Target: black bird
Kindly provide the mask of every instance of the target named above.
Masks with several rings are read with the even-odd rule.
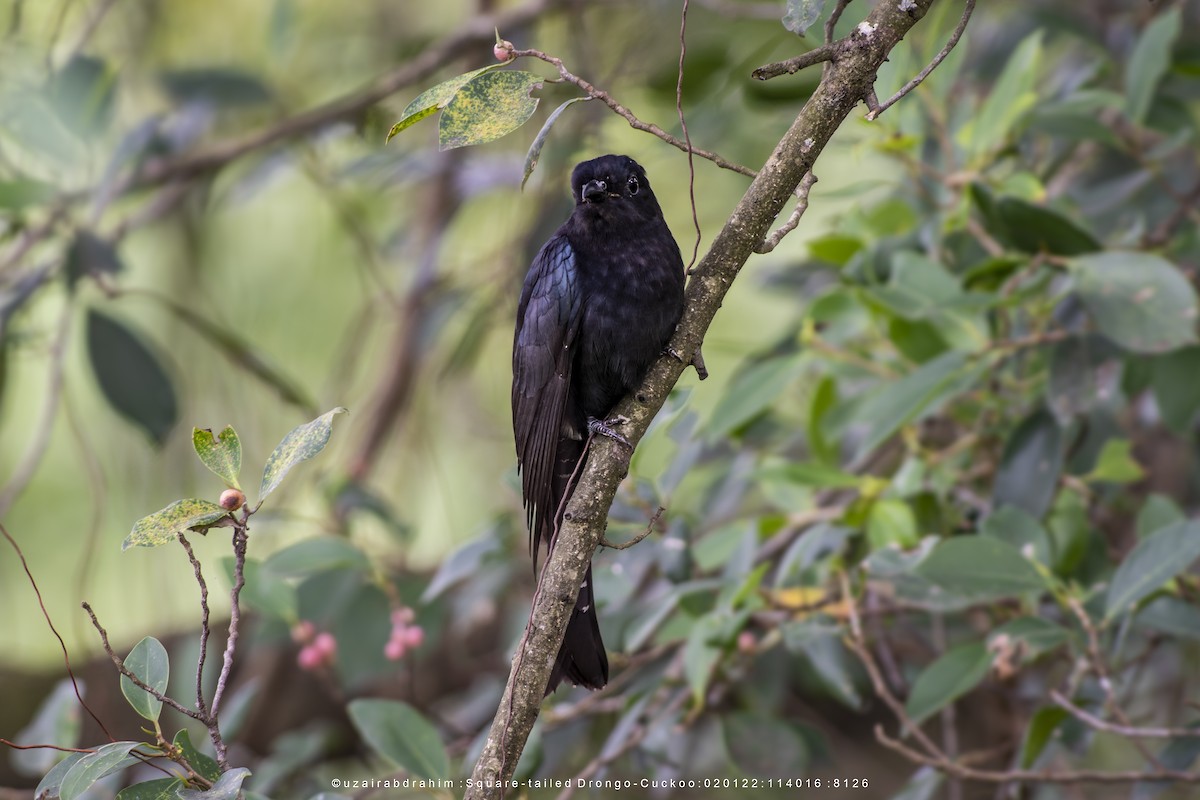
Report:
[[[541,248],[527,273],[518,307],[514,343],[512,400],[515,441],[535,567],[540,542],[552,547],[573,477],[591,431],[616,436],[604,422],[616,403],[640,384],[645,372],[665,348],[682,314],[685,276],[681,255],[641,166],[627,156],[607,155],[576,165],[571,180],[575,206],[569,218]],[[564,678],[593,690],[603,687],[608,679],[608,664],[594,605],[592,572],[589,566],[545,693],[550,694]]]

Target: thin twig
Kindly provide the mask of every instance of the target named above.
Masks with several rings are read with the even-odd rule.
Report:
[[[249,506],[243,508],[241,523],[235,527],[232,538],[235,558],[235,578],[231,593],[231,606],[227,640],[223,658],[223,663],[211,705],[211,715],[214,719],[218,716],[220,702],[223,696],[232,667],[234,654],[239,634],[240,610],[239,600],[241,591],[245,584],[244,571],[248,539],[245,527],[245,522],[249,514]]]
[[[177,532],[177,538],[187,554],[194,571],[194,575],[200,590],[200,604],[202,613],[198,660],[196,672],[195,687],[197,709],[203,713],[208,713],[203,691],[203,676],[205,664],[207,658],[208,642],[210,634],[210,610],[208,600],[208,590],[206,582],[203,576],[201,564],[196,556],[190,543],[182,532]]]
[[[33,589],[44,618],[52,632],[58,641],[63,654],[65,667],[72,684],[76,697],[82,708],[84,708],[101,729],[111,742],[116,740],[101,720],[84,700],[71,664],[69,654],[64,641],[54,625],[45,605],[39,588],[20,547],[0,521],[0,532],[14,549],[18,556],[30,584]]]
[[[1053,702],[1093,729],[1132,738],[1169,738],[1200,737],[1200,728],[1152,728],[1128,726],[1109,722],[1098,717],[1077,706],[1057,690],[1051,690],[1049,696]]]
[[[809,204],[809,194],[813,186],[818,180],[814,173],[810,170],[802,180],[795,193],[797,200],[797,205],[788,219],[782,226],[767,237],[754,251],[759,254],[766,254],[772,252],[779,244],[785,236],[797,227]]]
[[[659,506],[647,525],[644,531],[628,541],[620,543],[612,543],[606,537],[602,537],[600,541],[600,546],[611,549],[618,550],[625,550],[631,548],[649,536],[654,530],[662,515],[665,511],[665,507]]]
[[[84,602],[80,605],[88,614],[94,627],[99,634],[104,649],[121,674],[156,699],[177,711],[208,726],[208,717],[200,712],[187,707],[155,688],[146,683],[126,666],[123,659],[115,653],[109,642],[107,631],[100,624],[94,611],[88,603]]]
[[[693,248],[693,253],[685,272],[690,271],[696,262],[702,237],[695,197],[695,170],[693,149],[683,110],[682,97],[686,49],[686,31],[689,0],[684,0],[682,5],[680,35],[680,50],[677,73],[676,98],[676,110],[686,145],[689,171],[689,199],[696,236]]]
[[[50,749],[63,752],[86,753],[93,753],[97,751],[93,748],[72,748],[49,744],[41,744],[21,745],[4,738],[0,738],[0,744],[16,750]]]
[[[785,61],[777,62],[765,65],[756,69],[751,73],[751,77],[764,81],[776,77],[793,74],[801,70],[820,63],[833,61],[836,57],[840,45],[835,42],[822,45]]]
[[[965,8],[958,24],[944,47],[925,68],[906,84],[895,94],[882,104],[871,105],[868,101],[869,110],[866,116],[867,121],[872,121],[907,94],[912,91],[925,80],[932,71],[938,67],[954,48],[964,32],[975,6],[975,0],[966,0]]]
[[[571,73],[559,58],[534,49],[512,50],[514,57],[532,57],[543,61],[555,67],[564,81],[574,84],[591,97],[599,100],[628,122],[632,128],[649,133],[680,150],[708,160],[720,167],[752,178],[757,174],[754,170],[727,160],[715,153],[691,146],[686,142],[673,136],[655,124],[642,121],[605,91],[599,89],[589,82]]]

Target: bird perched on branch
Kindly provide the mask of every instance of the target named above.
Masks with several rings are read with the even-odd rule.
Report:
[[[588,439],[594,432],[620,439],[606,419],[618,401],[639,385],[650,365],[664,350],[682,314],[685,275],[681,256],[642,167],[627,156],[607,155],[576,165],[570,180],[575,206],[570,216],[536,255],[525,280],[518,308],[514,342],[512,399],[515,440],[535,566],[540,543],[552,547]],[[545,693],[550,694],[564,678],[577,685],[599,690],[608,681],[608,664],[594,605],[592,569],[589,565]]]

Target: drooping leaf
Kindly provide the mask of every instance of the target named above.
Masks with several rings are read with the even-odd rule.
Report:
[[[1200,555],[1200,521],[1181,521],[1172,523],[1141,540],[1124,559],[1113,576],[1107,595],[1106,619],[1113,619],[1159,588],[1166,582],[1189,568]]]
[[[1002,597],[1045,589],[1045,583],[1033,566],[1011,545],[992,536],[962,535],[942,541],[928,556],[915,567],[915,574],[932,582],[948,592],[977,599]]]
[[[999,217],[1012,245],[1022,251],[1033,254],[1046,252],[1057,255],[1074,256],[1098,251],[1103,247],[1098,240],[1068,217],[1051,208],[1034,204],[1015,197],[1003,197],[996,201],[995,212]]]
[[[1197,316],[1196,294],[1191,284],[1173,264],[1154,254],[1111,251],[1077,258],[1071,263],[1076,290],[1101,332],[1126,350],[1138,353],[1163,353],[1197,341],[1195,329]]]
[[[748,422],[769,407],[800,372],[803,366],[798,354],[790,354],[767,359],[752,365],[737,374],[713,411],[708,423],[707,429],[710,436],[715,438],[725,436]]]
[[[448,105],[462,87],[479,75],[502,67],[504,64],[496,63],[449,79],[425,91],[408,104],[401,114],[401,119],[390,129],[385,141],[389,141],[397,134]]]
[[[406,769],[416,776],[428,779],[449,778],[450,771],[448,755],[437,731],[421,714],[407,704],[396,701],[369,699],[359,699],[351,702],[347,709],[354,727],[373,750],[397,766]]]
[[[332,420],[337,414],[348,413],[346,408],[338,407],[305,424],[298,426],[288,433],[268,458],[260,487],[259,501],[263,500],[276,489],[283,479],[294,466],[317,455],[327,444],[332,431]]]
[[[155,547],[174,540],[177,533],[195,529],[204,530],[216,523],[222,518],[229,515],[229,511],[212,502],[198,499],[186,499],[177,501],[160,510],[137,521],[121,546],[123,550],[133,546]]]
[[[193,428],[193,447],[198,456],[207,468],[219,477],[231,488],[240,488],[238,481],[242,460],[242,452],[240,440],[232,426],[226,426],[215,438],[211,429]]]
[[[125,665],[137,678],[160,693],[165,693],[169,680],[169,659],[166,650],[158,640],[152,637],[145,637],[134,646],[125,660]],[[132,708],[142,717],[152,721],[158,719],[162,708],[162,701],[137,685],[125,675],[120,675],[121,691]]]
[[[1195,376],[1200,373],[1200,347],[1193,346],[1183,348],[1154,358],[1152,385],[1154,397],[1164,421],[1171,431],[1180,436],[1187,435],[1200,405],[1200,381],[1195,380]]]
[[[982,642],[973,642],[952,648],[926,667],[918,676],[914,682],[905,707],[913,722],[918,724],[950,703],[974,689],[987,674],[991,661],[991,656]]]
[[[1016,47],[981,107],[968,124],[961,128],[958,137],[960,144],[973,156],[979,156],[992,151],[1005,143],[1017,125],[1037,101],[1037,88],[1039,84],[1043,31],[1037,28]]]
[[[577,97],[566,101],[559,105],[548,117],[529,148],[525,159],[521,186],[522,190],[535,169],[540,158],[541,153],[550,132],[553,126],[564,111],[573,104],[592,99],[589,97]]]
[[[1065,439],[1063,431],[1052,414],[1044,409],[1038,409],[1022,421],[1006,443],[1000,466],[996,473],[993,495],[996,507],[1013,504],[1037,520],[1042,518],[1049,508],[1056,493],[1065,453]]]
[[[162,444],[167,434],[176,423],[178,411],[175,390],[160,360],[145,342],[122,323],[94,309],[89,309],[87,316],[87,338],[89,361],[106,400],[120,414],[147,432],[156,444]]]
[[[85,755],[73,764],[62,778],[59,793],[60,800],[76,800],[98,780],[138,761],[128,754],[141,743],[134,741],[119,741],[100,746],[93,752]]]
[[[460,88],[443,110],[439,122],[439,149],[446,150],[485,143],[500,138],[525,123],[535,111],[540,101],[529,93],[534,89],[541,86],[544,80],[534,73],[512,70],[483,73]]]
[[[1181,9],[1173,6],[1155,17],[1146,27],[1139,38],[1126,65],[1125,80],[1125,113],[1132,122],[1139,123],[1144,121],[1154,99],[1158,86],[1169,67],[1173,48],[1181,29]]]
[[[34,791],[34,798],[53,797],[60,796],[62,782],[66,776],[83,757],[89,754],[76,752],[66,754],[64,758],[52,767],[43,777]]]
[[[825,6],[826,0],[786,0],[786,12],[782,19],[782,24],[787,30],[800,36],[804,36],[809,28],[819,19]]]

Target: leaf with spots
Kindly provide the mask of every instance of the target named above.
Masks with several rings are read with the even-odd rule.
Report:
[[[260,489],[259,501],[263,500],[276,489],[288,472],[296,465],[317,455],[327,444],[332,431],[332,419],[338,414],[347,413],[347,409],[338,407],[309,422],[297,427],[287,434],[269,457],[265,467]]]
[[[481,74],[501,67],[504,64],[494,64],[449,79],[425,91],[416,98],[403,110],[401,120],[394,124],[385,139],[385,143],[404,130],[423,119],[446,107],[462,87]]]
[[[1126,350],[1139,353],[1164,353],[1196,342],[1197,297],[1191,283],[1173,264],[1158,256],[1147,253],[1107,252],[1076,258],[1070,263],[1076,289],[1100,331],[1107,337]]]
[[[536,110],[540,99],[530,96],[531,90],[542,85],[543,78],[528,72],[507,70],[482,74],[460,88],[443,111],[439,124],[439,149],[446,150],[489,142],[500,138],[524,124]]]
[[[240,488],[238,481],[242,459],[242,453],[240,440],[232,426],[227,426],[215,437],[211,429],[193,428],[193,446],[200,459],[208,469],[218,476],[231,488]]]
[[[198,499],[183,499],[175,502],[157,512],[140,519],[134,526],[122,545],[123,550],[133,546],[157,547],[174,539],[178,533],[194,529],[207,529],[228,515],[229,511],[214,503]]]

